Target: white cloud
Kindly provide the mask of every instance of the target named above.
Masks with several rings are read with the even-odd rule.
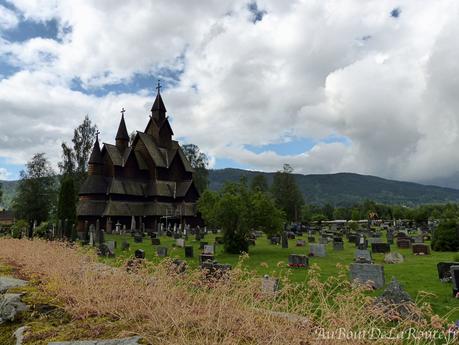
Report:
[[[9,29],[16,27],[19,21],[15,12],[1,5],[0,6],[0,30]]]
[[[390,17],[390,11],[400,5],[398,1],[293,1],[288,3],[271,0],[257,1],[258,8],[266,11],[263,19],[253,24],[247,1],[224,2],[215,0],[199,1],[46,1],[18,0],[13,3],[25,19],[39,21],[56,20],[59,26],[59,40],[37,38],[22,42],[2,42],[0,55],[24,70],[0,82],[0,155],[24,163],[34,152],[46,151],[55,163],[59,158],[61,140],[69,140],[73,129],[87,113],[101,127],[103,140],[111,142],[119,120],[119,108],[126,107],[128,130],[143,129],[148,119],[148,109],[154,99],[145,90],[122,94],[88,95],[70,89],[72,79],[79,78],[85,86],[94,88],[121,81],[127,82],[136,74],[168,73],[164,70],[181,71],[179,83],[164,92],[164,99],[172,117],[175,134],[197,144],[211,155],[211,162],[222,156],[259,169],[276,170],[287,162],[303,173],[350,171],[414,180],[445,176],[459,170],[457,98],[459,67],[459,47],[455,42],[459,29],[457,18],[459,5],[453,0],[419,2],[414,0],[404,1],[399,18]],[[311,138],[318,143],[300,155],[281,156],[273,152],[254,153],[243,148],[248,144],[257,146],[286,141],[288,137]],[[340,136],[350,139],[347,144],[324,142],[325,137]]]
[[[8,170],[4,168],[0,168],[0,180],[7,180],[10,176],[11,175],[9,171]]]

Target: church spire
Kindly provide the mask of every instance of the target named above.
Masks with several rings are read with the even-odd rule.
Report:
[[[126,109],[122,108],[121,113],[122,115],[119,126],[116,136],[116,146],[123,152],[128,147],[129,143],[129,136],[125,122],[124,117],[125,110]]]
[[[156,98],[153,105],[151,109],[152,115],[152,117],[157,119],[158,123],[163,121],[165,117],[165,114],[167,111],[161,96],[160,91],[161,87],[160,80],[158,80],[158,83],[156,89],[157,89],[157,93]]]
[[[96,133],[96,138],[92,152],[89,159],[88,166],[88,171],[89,175],[101,174],[99,167],[99,166],[103,165],[103,163],[101,151],[99,143],[98,136],[100,133],[98,130]]]

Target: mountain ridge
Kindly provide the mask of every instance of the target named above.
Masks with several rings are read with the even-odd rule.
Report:
[[[407,206],[435,203],[459,202],[459,189],[419,183],[393,180],[371,175],[364,175],[346,172],[329,174],[293,174],[302,193],[307,203],[323,205],[329,203],[335,206],[350,206],[368,199],[379,203],[392,204],[399,204]],[[246,176],[249,183],[253,177],[262,173],[271,185],[275,172],[264,172],[230,168],[221,169],[209,170],[209,188],[215,191],[221,189],[225,182],[238,182],[242,176]],[[0,181],[3,188],[3,194],[2,207],[9,208],[16,192],[18,181]]]

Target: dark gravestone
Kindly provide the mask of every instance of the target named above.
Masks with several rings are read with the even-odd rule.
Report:
[[[201,264],[207,262],[213,262],[214,258],[214,255],[210,254],[201,254],[199,257],[200,262]]]
[[[107,244],[103,243],[104,244],[100,244],[98,248],[98,255],[106,257],[115,257],[115,254]]]
[[[156,232],[152,232],[150,235],[150,238],[154,239],[152,238],[158,238],[159,237],[157,233]]]
[[[396,244],[397,242],[397,247],[402,249],[406,249],[410,248],[411,244],[411,243],[410,239],[406,238],[398,238]]]
[[[167,238],[168,237],[172,237],[173,235],[172,231],[169,231],[169,229],[166,233]]]
[[[451,277],[453,288],[453,297],[455,297],[458,295],[459,291],[459,265],[454,265],[450,267]]]
[[[288,249],[288,235],[284,233],[282,237],[282,248],[286,249],[287,247]]]
[[[308,237],[308,242],[311,243],[315,243],[315,237],[311,236]]]
[[[389,253],[390,251],[390,245],[387,243],[372,243],[371,246],[371,251],[374,253]]]
[[[167,255],[167,247],[159,246],[157,248],[157,255],[160,257],[166,257]]]
[[[412,310],[413,302],[410,296],[402,287],[397,280],[393,276],[391,283],[387,286],[382,295],[376,298],[375,304],[383,307],[386,312],[393,313],[394,308],[403,319],[412,316]]]
[[[295,239],[295,233],[293,232],[287,232],[286,234],[288,239]]]
[[[451,270],[450,272],[451,267],[455,265],[459,265],[459,262],[439,262],[437,265],[437,270],[439,279],[442,280],[450,280],[451,278]]]
[[[270,238],[270,242],[272,245],[276,245],[280,244],[280,237],[276,236],[274,236]]]
[[[205,261],[200,264],[201,269],[206,271],[206,277],[209,278],[219,279],[227,275],[228,271],[232,270],[232,266],[228,264],[221,264],[216,262],[210,261]]]
[[[368,240],[364,237],[366,236],[360,235],[361,236],[357,237],[356,244],[357,248],[361,250],[366,250],[368,247]]]
[[[141,249],[137,249],[134,253],[135,258],[138,259],[145,259],[145,251]]]
[[[158,238],[153,238],[151,239],[152,245],[160,245],[161,243],[160,239]]]
[[[412,244],[412,250],[413,254],[418,255],[429,255],[430,253],[430,249],[428,245],[421,243],[416,243]]]
[[[141,243],[143,242],[143,238],[141,234],[139,233],[135,233],[134,236],[134,242],[137,243]]]
[[[350,265],[350,273],[351,281],[361,283],[370,284],[372,287],[377,289],[383,287],[385,282],[384,273],[384,267],[381,265],[377,265],[366,263],[354,263]]]
[[[192,258],[193,256],[193,246],[186,246],[184,247],[185,257],[188,258]]]
[[[124,251],[129,250],[130,245],[127,241],[123,241],[121,244],[121,250]]]
[[[180,237],[182,236],[178,233],[174,233],[174,234],[173,238],[176,239],[182,238]]]
[[[333,250],[336,251],[340,251],[344,250],[344,244],[341,240],[341,242],[335,242],[334,240],[333,245]]]
[[[348,241],[351,243],[356,243],[356,242],[358,238],[359,237],[355,234],[349,234],[348,237]]]
[[[288,258],[288,263],[289,267],[308,267],[308,257],[305,255],[290,254]]]

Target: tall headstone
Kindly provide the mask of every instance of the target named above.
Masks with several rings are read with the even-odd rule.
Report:
[[[383,287],[385,283],[384,271],[384,267],[382,265],[378,265],[366,263],[354,263],[350,265],[350,273],[351,281],[370,284],[372,286],[377,289]]]
[[[284,232],[281,237],[282,243],[282,248],[288,248],[288,236],[286,232]]]

